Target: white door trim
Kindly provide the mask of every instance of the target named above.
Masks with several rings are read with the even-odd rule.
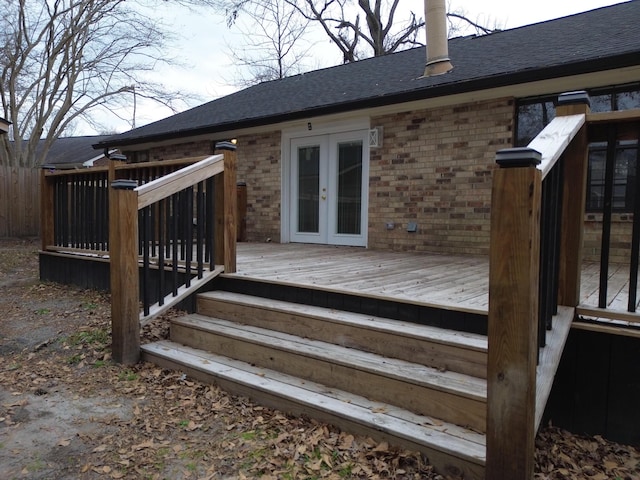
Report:
[[[291,194],[291,165],[292,161],[291,146],[291,139],[323,135],[338,134],[362,130],[368,132],[370,125],[370,120],[367,116],[359,118],[343,121],[324,123],[312,120],[282,131],[281,144],[281,157],[282,161],[281,176],[281,243],[291,243],[291,221],[290,216],[292,211],[291,206],[292,199]],[[368,141],[363,142],[363,196],[362,211],[363,215],[362,222],[362,246],[367,246],[368,224],[369,155]]]

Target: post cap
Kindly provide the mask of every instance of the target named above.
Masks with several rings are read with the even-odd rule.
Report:
[[[126,155],[115,153],[113,154],[112,154],[107,157],[109,160],[120,161],[126,161],[127,159]]]
[[[590,106],[590,97],[586,91],[582,90],[583,91],[575,91],[563,93],[558,96],[557,103],[558,106],[562,105],[581,104],[585,104]]]
[[[138,185],[138,183],[136,180],[118,179],[119,180],[114,180],[111,184],[111,188],[118,190],[131,190],[135,189]]]
[[[502,168],[524,167],[535,166],[539,165],[541,162],[541,153],[534,149],[527,147],[516,147],[512,148],[502,149],[496,153],[496,163]]]
[[[237,147],[236,145],[229,141],[222,141],[220,142],[216,142],[214,149],[215,150],[222,150],[235,151]]]

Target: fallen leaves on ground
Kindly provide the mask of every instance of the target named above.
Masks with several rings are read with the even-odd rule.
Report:
[[[19,428],[21,420],[16,413],[25,406],[27,395],[47,395],[51,392],[61,392],[69,398],[102,398],[123,415],[97,414],[89,420],[95,428],[59,438],[52,452],[40,452],[45,464],[49,455],[65,456],[72,447],[77,462],[48,478],[115,479],[331,479],[444,479],[418,453],[401,450],[304,417],[297,417],[257,405],[245,398],[230,395],[218,387],[193,380],[178,372],[143,363],[130,367],[115,364],[111,361],[109,296],[103,293],[37,282],[37,246],[33,243],[12,242],[11,253],[0,254],[0,275],[20,270],[21,283],[4,288],[0,294],[2,354],[0,385],[11,393],[12,401],[0,405],[0,428]],[[581,437],[549,426],[537,436],[536,479],[631,479],[640,477],[639,454],[634,448],[605,441],[600,437]],[[172,311],[143,328],[143,343],[167,337],[169,318],[181,313]],[[36,469],[25,465],[21,478],[38,478]],[[19,255],[25,265],[19,266],[12,259]]]

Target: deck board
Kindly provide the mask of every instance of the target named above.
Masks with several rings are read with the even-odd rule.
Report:
[[[488,312],[489,257],[406,252],[376,251],[358,247],[341,247],[320,245],[261,243],[238,243],[237,272],[232,277],[256,278],[266,281],[321,288],[328,291],[351,292],[362,295],[483,313]],[[610,308],[625,310],[628,300],[628,265],[610,265],[607,303]],[[590,262],[583,265],[581,284],[581,307],[598,307],[599,267],[597,263]]]
[[[375,251],[354,247],[343,247],[291,244],[265,244],[239,243],[238,248],[237,272],[232,277],[258,278],[266,281],[324,288],[331,291],[350,292],[376,297],[390,298],[415,303],[434,304],[434,298],[438,299],[437,304],[450,307],[467,308],[474,311],[486,311],[488,303],[488,259],[483,257],[472,257]],[[468,300],[460,300],[459,295],[466,290],[470,283],[473,283],[473,293],[466,295]]]

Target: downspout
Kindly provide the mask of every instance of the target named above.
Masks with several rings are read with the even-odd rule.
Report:
[[[448,51],[447,24],[445,0],[425,0],[426,51],[427,55],[424,77],[443,74],[449,72],[453,67],[450,61]]]

